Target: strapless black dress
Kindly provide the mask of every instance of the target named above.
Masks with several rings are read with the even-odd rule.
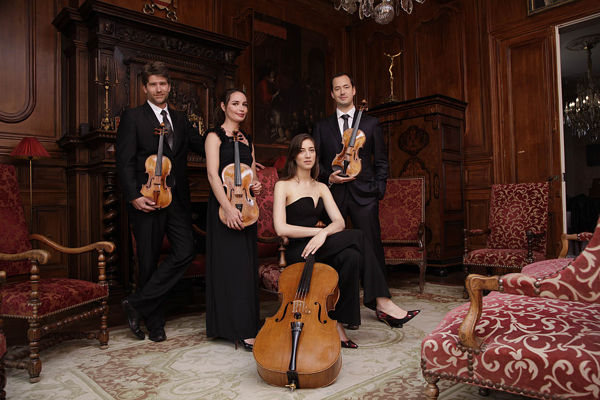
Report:
[[[338,286],[340,290],[340,298],[334,311],[330,313],[330,317],[344,324],[360,325],[360,302],[359,283],[362,282],[364,291],[364,305],[375,310],[377,297],[390,297],[386,281],[371,247],[366,246],[363,231],[353,229],[347,229],[329,236],[315,254],[315,260],[331,266],[338,272],[339,278]],[[316,205],[312,197],[302,197],[286,206],[286,223],[292,225],[314,227],[319,220],[323,220],[326,216],[322,198],[318,198]],[[311,237],[305,238],[292,238],[286,250],[286,260],[288,265],[303,261],[301,254]]]

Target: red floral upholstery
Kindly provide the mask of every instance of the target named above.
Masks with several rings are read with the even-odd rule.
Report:
[[[0,253],[6,253],[11,254],[23,252],[31,249],[32,247],[28,237],[28,229],[26,224],[17,182],[15,168],[11,165],[0,164],[0,220],[3,226],[10,229],[0,229]],[[7,276],[11,276],[29,273],[30,267],[30,263],[26,261],[12,262],[0,261],[0,270],[6,271]]]
[[[487,248],[504,249],[527,249],[526,231],[530,229],[534,233],[546,232],[548,220],[549,183],[538,183],[500,184],[492,185],[489,222],[490,233],[487,244]],[[546,250],[546,234],[541,239],[537,240],[533,249],[544,254]]]
[[[384,249],[385,260],[387,265],[404,264],[417,264],[420,268],[420,290],[423,291],[424,285],[426,263],[425,238],[425,209],[424,180],[421,176],[416,178],[397,178],[388,180],[385,197],[379,202],[379,217],[381,229],[381,237]]]
[[[259,267],[259,277],[264,289],[271,292],[277,292],[279,275],[282,269],[279,265],[277,257],[278,257],[279,241],[273,225],[273,213],[274,187],[279,178],[276,167],[267,167],[257,172],[262,188],[261,192],[257,197],[260,212],[257,224],[258,247]]]
[[[38,316],[43,317],[67,310],[72,308],[108,297],[108,286],[101,286],[96,283],[73,279],[53,278],[41,280],[38,291],[41,303],[38,309]],[[1,294],[0,317],[26,318],[32,316],[32,307],[28,302],[31,285],[29,281],[24,282],[10,283],[3,285]]]
[[[489,226],[487,231],[479,229],[465,230],[465,249],[463,260],[465,275],[469,274],[471,266],[508,268],[519,270],[528,264],[545,259],[548,218],[549,184],[544,182],[540,183],[499,184],[492,185],[490,204]],[[488,233],[486,248],[472,251],[468,247],[468,237]],[[528,242],[527,232],[533,234]]]
[[[530,276],[523,273],[519,274],[508,274],[502,277],[502,287],[506,293],[512,293],[525,294],[529,296],[537,296],[593,303],[600,303],[600,218],[594,233],[587,246],[579,256],[573,260],[565,259],[572,262],[563,262],[564,268],[552,271],[546,276]]]
[[[520,268],[527,263],[527,250],[497,249],[480,249],[469,252],[464,258],[464,264],[493,267]],[[536,252],[533,252],[534,261],[539,261],[545,259],[544,254]]]
[[[557,272],[567,266],[573,259],[567,258],[558,258],[556,259],[551,259],[535,262],[524,267],[521,271],[522,274],[535,278],[542,278]]]
[[[423,339],[421,353],[423,374],[431,383],[431,378],[449,379],[537,398],[551,399],[600,399],[600,304],[538,298],[494,292],[483,299],[483,312],[476,329],[477,336],[483,340],[481,350],[474,351],[459,345],[458,330],[467,312],[468,303],[449,312],[437,328]]]

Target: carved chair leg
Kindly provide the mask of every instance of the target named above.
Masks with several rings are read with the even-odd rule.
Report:
[[[463,297],[464,299],[468,299],[469,297],[466,287],[466,280],[469,274],[469,269],[468,265],[463,264],[464,280]]]
[[[420,293],[423,293],[424,289],[425,279],[426,265],[425,261],[418,262],[420,270],[419,281],[419,285]]]
[[[29,355],[28,370],[30,378],[30,383],[34,383],[39,382],[42,365],[39,355],[39,349],[41,334],[39,321],[36,319],[29,319],[28,339],[29,343]]]
[[[489,396],[490,392],[489,388],[485,388],[481,387],[479,389],[479,395],[482,396],[486,397]]]
[[[439,395],[439,389],[437,386],[437,382],[439,381],[439,377],[435,376],[424,375],[424,379],[429,383],[427,384],[425,392],[426,400],[437,400]]]
[[[101,304],[103,309],[103,312],[101,316],[101,321],[99,334],[98,338],[100,343],[100,349],[104,349],[108,348],[109,335],[108,326],[107,328],[108,308],[107,301],[108,300],[104,299]]]

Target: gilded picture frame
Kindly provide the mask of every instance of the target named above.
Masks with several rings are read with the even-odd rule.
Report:
[[[538,13],[564,4],[569,3],[576,1],[577,0],[527,0],[527,15],[530,16]]]

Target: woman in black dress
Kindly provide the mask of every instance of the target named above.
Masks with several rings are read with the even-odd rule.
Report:
[[[225,94],[220,106],[222,112],[220,124],[207,134],[205,146],[208,179],[211,187],[207,213],[206,290],[206,324],[207,336],[224,338],[242,344],[246,350],[251,350],[259,325],[257,236],[256,223],[244,228],[241,212],[228,201],[220,174],[224,167],[234,162],[233,132],[239,131],[239,146],[240,162],[251,167],[253,174],[253,182],[251,188],[255,195],[260,193],[261,185],[257,178],[254,157],[254,150],[251,138],[240,130],[240,125],[245,119],[248,109],[245,93],[238,89],[230,89]],[[220,205],[224,211],[226,223],[221,222],[219,215]]]
[[[289,265],[301,261],[313,253],[316,261],[330,265],[338,272],[339,280],[340,297],[331,318],[336,319],[342,347],[349,348],[359,347],[347,337],[342,324],[360,325],[360,308],[359,281],[363,284],[365,306],[375,310],[379,319],[394,327],[400,327],[418,314],[420,310],[406,311],[393,303],[384,277],[372,248],[366,245],[362,230],[344,230],[345,224],[341,214],[327,186],[317,181],[318,169],[316,150],[312,137],[306,134],[301,134],[293,138],[290,144],[286,166],[287,176],[275,184],[273,209],[274,225],[277,235],[289,237],[290,242],[286,250],[286,258]],[[317,223],[322,220],[324,210],[331,221],[325,228],[317,227]]]

